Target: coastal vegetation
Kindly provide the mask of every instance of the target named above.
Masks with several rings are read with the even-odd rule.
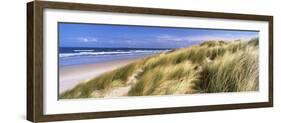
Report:
[[[97,77],[91,79],[86,82],[82,83],[71,89],[66,91],[59,95],[60,99],[94,98],[105,97],[136,96],[169,95],[182,94],[207,93],[236,92],[251,91],[258,91],[259,87],[258,83],[259,77],[259,49],[258,38],[247,41],[238,40],[234,41],[206,41],[200,44],[184,48],[181,48],[147,57],[125,66],[103,74]]]

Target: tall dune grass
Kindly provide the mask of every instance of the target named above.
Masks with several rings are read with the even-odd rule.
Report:
[[[204,64],[204,71],[202,75],[201,84],[201,90],[204,92],[210,93],[221,92],[234,92],[247,91],[258,90],[258,48],[248,47],[246,48],[238,51],[234,53],[230,52],[226,52],[224,55],[220,56],[211,64]]]
[[[156,95],[186,94],[199,93],[237,92],[246,91],[257,91],[259,86],[258,83],[259,74],[258,63],[258,39],[253,39],[249,41],[233,41],[229,42],[221,41],[208,41],[198,45],[186,48],[183,48],[168,52],[163,53],[149,57],[113,71],[104,74],[96,78],[91,79],[86,83],[81,84],[72,89],[65,92],[60,95],[60,98],[64,99],[77,98],[103,97],[112,90],[119,87],[130,87],[128,93],[122,96],[133,96]]]

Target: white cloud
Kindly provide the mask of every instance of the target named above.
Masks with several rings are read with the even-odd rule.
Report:
[[[201,41],[216,40],[222,40],[226,41],[241,40],[249,40],[258,36],[250,35],[232,35],[226,34],[224,35],[207,35],[195,36],[191,36],[190,35],[189,40],[196,41]]]
[[[188,39],[189,38],[184,36],[180,36],[166,35],[159,35],[161,36],[157,36],[157,40],[160,41],[177,41],[175,42],[187,41]]]
[[[83,42],[87,42],[85,43],[90,42],[97,42],[98,40],[96,38],[92,37],[78,37],[77,40]]]
[[[131,44],[135,42],[131,40],[130,40],[126,40],[125,42],[129,44]]]
[[[258,37],[258,35],[234,35],[228,34],[224,34],[222,35],[200,35],[184,36],[167,35],[161,35],[156,37],[157,41],[161,41],[159,42],[166,41],[171,41],[169,42],[173,41],[175,42],[192,41],[192,42],[199,41],[203,41],[214,40],[218,40],[231,41],[240,39],[241,40],[249,40],[253,38]]]

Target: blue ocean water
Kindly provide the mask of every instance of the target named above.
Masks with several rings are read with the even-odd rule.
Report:
[[[95,48],[75,47],[60,47],[59,50],[59,66],[62,67],[75,65],[86,64],[99,63],[117,60],[122,60],[143,57],[159,53],[164,52],[170,51],[170,49],[158,49],[138,48]]]

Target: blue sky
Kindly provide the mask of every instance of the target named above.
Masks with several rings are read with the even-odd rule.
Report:
[[[118,48],[176,48],[185,47],[196,44],[200,43],[207,40],[236,40],[241,39],[247,40],[253,38],[258,37],[258,32],[254,31],[220,30],[205,29],[183,28],[152,27],[142,26],[136,26],[114,25],[109,25],[87,24],[61,23],[59,23],[59,43],[60,47],[95,47]]]

